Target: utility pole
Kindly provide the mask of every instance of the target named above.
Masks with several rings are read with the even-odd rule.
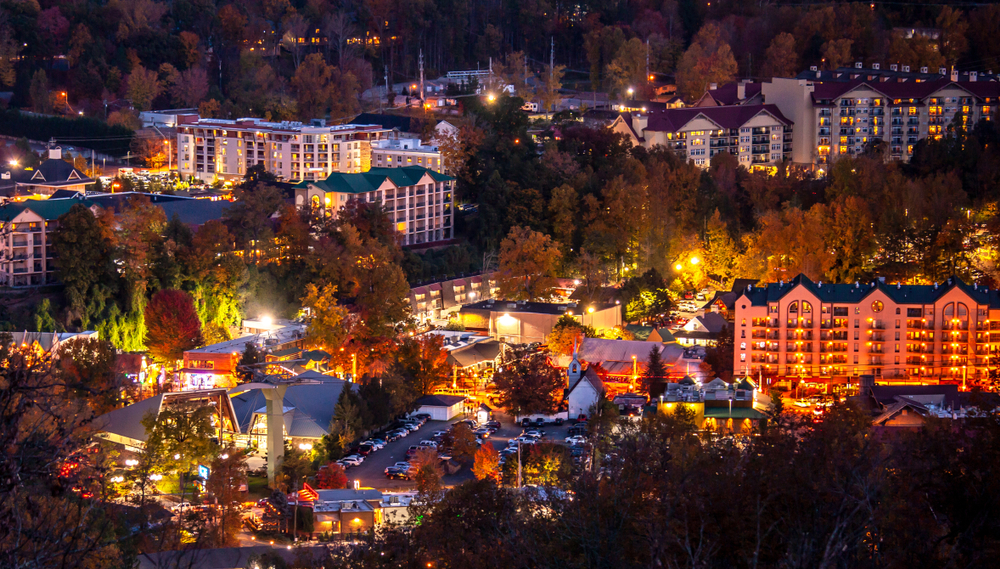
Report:
[[[550,81],[553,81],[554,77],[554,35],[550,39]]]
[[[517,450],[518,448],[518,459],[517,482],[517,488],[520,489],[522,484],[522,474],[521,451],[521,441],[518,441]]]
[[[384,66],[384,78],[386,90],[385,97],[386,95],[386,102],[388,105],[389,97],[389,82],[387,70],[387,67]]]
[[[649,64],[649,40],[647,37],[646,44],[646,56],[645,69],[647,84],[651,84],[651,80]]]
[[[424,62],[422,52],[422,48],[419,52],[419,62],[420,84],[420,91],[421,89],[420,98],[422,104],[425,96],[424,77]]]

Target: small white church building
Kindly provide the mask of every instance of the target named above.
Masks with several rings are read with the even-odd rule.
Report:
[[[588,366],[587,370],[583,370],[578,357],[578,353],[575,348],[573,357],[567,369],[568,383],[568,420],[576,420],[582,415],[588,418],[592,408],[597,404],[601,395],[605,394],[606,390],[602,381],[592,366]]]

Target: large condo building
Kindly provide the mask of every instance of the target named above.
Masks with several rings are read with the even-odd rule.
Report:
[[[176,155],[178,170],[182,177],[194,177],[211,183],[217,179],[226,181],[242,179],[250,167],[260,165],[283,181],[291,182],[321,180],[333,173],[356,173],[368,171],[372,166],[421,165],[437,170],[441,170],[441,155],[435,147],[421,145],[417,140],[397,144],[392,131],[377,125],[328,125],[319,120],[306,124],[298,122],[270,122],[254,118],[231,120],[178,117]]]
[[[929,381],[957,381],[981,379],[988,375],[989,354],[1000,342],[1000,291],[967,284],[954,277],[942,284],[922,285],[887,284],[879,280],[870,283],[832,284],[812,281],[801,274],[789,282],[770,283],[761,287],[747,286],[735,302],[734,373],[837,383],[861,374],[870,374],[886,379]]]
[[[692,108],[670,108],[658,111],[644,111],[622,113],[611,125],[612,130],[626,135],[633,144],[649,148],[661,146],[674,150],[683,158],[703,167],[708,167],[712,156],[724,152],[736,156],[740,164],[752,169],[769,168],[781,163],[792,149],[792,124],[775,105],[739,105]]]
[[[55,251],[51,244],[51,232],[55,230],[58,218],[69,211],[73,205],[80,203],[88,204],[75,199],[61,199],[59,200],[28,200],[21,202],[12,202],[0,207],[0,286],[11,287],[22,287],[39,286],[58,282],[55,260]]]
[[[877,142],[887,160],[909,161],[919,140],[943,136],[954,121],[970,127],[982,119],[991,120],[997,113],[1000,84],[994,75],[974,72],[952,73],[942,68],[931,74],[926,67],[912,73],[908,67],[893,65],[883,71],[878,63],[867,69],[860,62],[853,67],[824,72],[813,68],[793,78],[776,78],[760,84],[742,82],[707,91],[698,104],[742,107],[763,104],[776,107],[795,127],[786,157],[794,163],[812,167],[822,174],[837,156],[860,154]]]
[[[327,216],[332,216],[353,201],[380,203],[388,210],[398,232],[403,234],[403,245],[416,245],[447,240],[453,238],[453,190],[454,178],[425,167],[415,166],[405,166],[398,168],[374,168],[362,173],[334,173],[322,180],[301,182],[295,186],[295,204],[301,208],[310,208]]]

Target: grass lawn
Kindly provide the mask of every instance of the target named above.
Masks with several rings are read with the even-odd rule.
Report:
[[[249,498],[255,501],[258,499],[268,497],[271,495],[271,491],[268,486],[266,477],[256,476],[248,476],[248,494]]]

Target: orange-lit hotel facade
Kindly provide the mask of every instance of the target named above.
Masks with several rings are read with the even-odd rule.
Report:
[[[839,383],[861,374],[871,374],[884,380],[974,382],[987,376],[991,350],[1000,345],[1000,295],[997,291],[963,283],[957,277],[936,285],[900,285],[881,282],[842,284],[815,283],[801,274],[790,282],[773,283],[743,290],[735,305],[734,373],[787,379]]]

